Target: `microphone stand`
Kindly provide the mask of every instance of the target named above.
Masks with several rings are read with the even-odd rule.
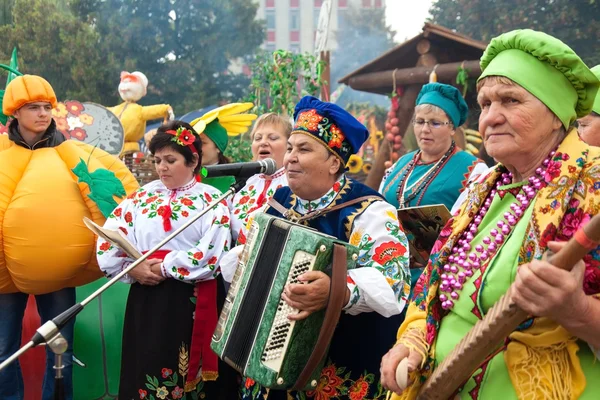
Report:
[[[60,333],[61,329],[83,310],[85,306],[118,281],[130,271],[148,258],[154,253],[190,226],[210,210],[216,206],[227,197],[236,193],[246,185],[247,177],[239,177],[234,184],[231,185],[229,189],[205,208],[143,255],[81,302],[74,305],[59,315],[43,324],[36,332],[30,341],[0,364],[0,372],[29,349],[42,344],[47,344],[55,354],[55,367],[56,371],[55,382],[54,400],[64,400],[64,392],[62,370],[64,368],[62,364],[62,355],[67,349],[67,342]]]

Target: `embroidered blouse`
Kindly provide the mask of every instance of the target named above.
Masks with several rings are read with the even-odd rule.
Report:
[[[156,245],[170,233],[176,230],[221,194],[217,189],[193,180],[186,185],[174,190],[167,189],[161,181],[157,179],[134,192],[117,207],[107,219],[104,228],[121,230],[129,240],[141,253],[147,251]],[[163,259],[162,270],[163,276],[192,283],[215,278],[221,270],[217,267],[223,254],[228,251],[231,241],[229,211],[224,200],[163,247],[171,252]],[[97,257],[100,268],[108,278],[117,274],[134,261],[118,248],[99,238],[97,245]],[[171,209],[171,230],[165,232],[162,216],[169,205]],[[135,279],[126,274],[121,280],[127,283],[134,283]]]
[[[246,184],[233,198],[228,198],[228,205],[231,216],[231,228],[233,241],[236,242],[241,229],[245,228],[250,214],[255,211],[263,208],[267,202],[274,194],[277,189],[288,185],[284,168],[281,168],[272,175],[257,174],[249,178]]]

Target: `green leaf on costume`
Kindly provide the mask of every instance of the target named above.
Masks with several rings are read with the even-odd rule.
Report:
[[[80,157],[80,162],[71,170],[78,178],[78,183],[82,182],[88,185],[90,192],[87,196],[94,201],[104,216],[107,218],[118,204],[113,197],[123,198],[126,194],[125,189],[121,181],[117,178],[113,172],[103,168],[99,168],[92,172],[90,172],[86,163]]]

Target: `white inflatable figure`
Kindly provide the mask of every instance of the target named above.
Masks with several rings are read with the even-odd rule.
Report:
[[[147,121],[162,118],[173,119],[173,111],[169,104],[163,104],[147,106],[142,106],[136,103],[147,93],[148,79],[143,73],[136,71],[131,73],[123,71],[118,89],[120,96],[124,102],[114,107],[108,107],[119,118],[124,129],[124,137],[125,141],[121,155],[136,152],[140,150],[138,142],[144,135]]]

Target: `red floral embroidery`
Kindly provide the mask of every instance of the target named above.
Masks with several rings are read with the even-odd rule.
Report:
[[[142,389],[139,389],[138,391],[140,398],[141,399],[145,399],[147,395],[147,391]]]
[[[249,196],[245,196],[243,197],[239,200],[239,204],[243,205],[243,204],[247,203],[250,198]]]
[[[368,394],[369,383],[363,379],[362,375],[349,389],[348,394],[351,400],[361,400]]]
[[[406,248],[401,244],[397,242],[386,242],[377,247],[375,251],[374,260],[380,264],[380,265],[384,265],[388,262],[402,256],[406,253]]]
[[[148,209],[143,209],[142,212],[142,214],[146,214],[148,211]]]
[[[161,373],[163,378],[167,378],[172,375],[172,370],[167,368],[162,368]]]
[[[250,378],[246,378],[245,385],[246,389],[248,389],[254,385],[255,383],[255,381],[254,380]]]
[[[173,398],[174,399],[178,399],[182,398],[184,391],[183,389],[177,386],[171,393]]]
[[[336,182],[333,187],[333,191],[337,193],[338,192],[340,191],[341,186],[340,182]]]
[[[190,273],[186,268],[180,267],[176,269],[179,275],[184,276],[184,277],[189,275]]]
[[[157,210],[157,214],[161,216],[166,215],[170,209],[170,207],[168,206],[159,206]]]
[[[111,243],[105,242],[101,244],[100,249],[100,250],[105,251],[109,250],[109,249],[111,245],[109,244]]]
[[[217,260],[217,258],[218,257],[214,256],[212,257],[208,260],[208,264],[216,264]]]
[[[211,202],[212,200],[212,196],[208,193],[204,193],[205,198],[207,202]]]
[[[133,222],[132,221],[132,216],[131,212],[127,212],[124,217],[126,222],[129,223]]]
[[[333,149],[334,148],[341,148],[343,140],[345,139],[345,137],[341,130],[336,126],[332,124],[330,128],[331,137],[328,143],[328,146]]]
[[[184,211],[181,212],[181,215],[184,217],[188,217],[189,215],[189,213],[188,212],[184,210]]]
[[[229,222],[229,217],[228,217],[224,215],[224,217],[223,215],[220,221],[220,224],[227,224],[225,223]]]
[[[120,207],[118,208],[113,211],[113,215],[117,217],[121,217],[122,213],[122,209]]]
[[[197,252],[193,254],[194,259],[195,259],[199,260],[203,258],[203,252]]]
[[[157,199],[157,196],[153,196],[149,197],[146,201],[146,204],[149,204],[153,202]]]
[[[310,131],[318,131],[318,123],[324,118],[320,115],[315,111],[317,110],[313,109],[308,111],[303,112],[298,115],[295,127],[298,128],[300,127]]]
[[[128,233],[129,232],[125,229],[127,228],[121,227],[117,228],[127,235]]]
[[[193,201],[188,198],[182,198],[181,200],[181,204],[186,205],[184,206],[189,206],[193,205]]]
[[[313,391],[307,392],[308,396],[314,396],[314,400],[326,400],[338,395],[337,387],[343,383],[343,379],[342,379],[336,375],[336,370],[334,365],[330,365],[330,366],[322,370],[320,379],[317,388]]]

